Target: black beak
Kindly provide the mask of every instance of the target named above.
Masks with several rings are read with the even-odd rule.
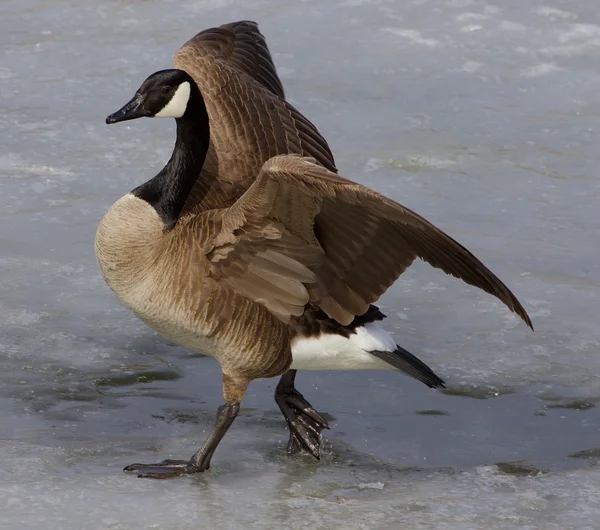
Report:
[[[106,123],[111,124],[123,121],[135,119],[148,116],[151,114],[143,108],[144,97],[140,94],[136,94],[133,99],[132,99],[120,109],[106,118]]]

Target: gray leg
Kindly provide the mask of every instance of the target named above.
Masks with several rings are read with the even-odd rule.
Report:
[[[303,449],[307,450],[315,459],[320,459],[321,447],[321,431],[330,428],[327,422],[294,387],[296,370],[288,370],[281,378],[276,388],[275,399],[287,422],[290,434],[287,450],[288,454],[294,454]]]
[[[240,403],[227,403],[218,408],[216,423],[214,427],[203,446],[192,457],[189,461],[179,460],[168,460],[155,464],[133,464],[126,467],[123,471],[130,472],[137,472],[139,478],[154,478],[159,479],[170,478],[181,475],[203,472],[209,469],[211,459],[218,445],[230,427],[239,412]]]

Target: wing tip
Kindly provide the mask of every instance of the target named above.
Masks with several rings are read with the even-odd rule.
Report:
[[[512,305],[508,307],[522,319],[529,328],[534,332],[535,332],[533,324],[531,319],[527,312],[523,306],[515,296],[511,292]]]
[[[535,330],[531,320],[528,314],[524,310],[523,315],[521,315],[527,326],[531,329],[532,332],[535,332]]]

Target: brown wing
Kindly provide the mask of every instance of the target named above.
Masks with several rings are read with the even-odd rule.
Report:
[[[238,69],[259,82],[280,98],[285,99],[283,87],[277,73],[265,38],[261,33],[256,22],[246,20],[225,24],[219,27],[206,29],[188,41],[175,56],[175,61],[178,62],[180,55],[191,55],[208,59],[215,63],[220,63]]]
[[[210,120],[211,134],[211,151],[215,156],[215,166],[210,171],[216,174],[217,178],[242,183],[247,187],[267,160],[275,155],[293,153],[313,157],[326,168],[336,171],[333,157],[327,143],[313,124],[282,98],[283,92],[264,39],[254,22],[242,21],[203,31],[187,42],[174,56],[175,66],[188,72],[196,82],[204,96]]]
[[[417,257],[446,272],[497,297],[531,327],[531,322],[524,308],[508,288],[468,250],[436,227],[412,211],[365,187],[339,177],[308,159],[295,156],[280,156],[268,161],[255,182],[235,204],[222,212],[218,218],[216,234],[207,250],[212,264],[211,274],[217,275],[250,298],[266,306],[284,320],[301,313],[302,305],[307,302],[321,309],[341,324],[349,324],[356,315],[363,314],[411,264]]]

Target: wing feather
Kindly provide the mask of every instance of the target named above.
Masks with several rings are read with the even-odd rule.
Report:
[[[315,126],[284,99],[284,93],[264,37],[255,22],[240,21],[204,30],[185,43],[174,56],[174,65],[191,75],[204,95],[211,126],[211,154],[214,158],[211,169],[216,178],[241,183],[250,183],[256,176],[265,162],[272,157],[283,154],[299,154],[312,157],[320,164],[332,171],[336,171],[334,159],[327,143]],[[202,200],[200,193],[193,193],[190,202]]]
[[[221,268],[220,276],[234,288],[241,287],[254,300],[267,306],[277,306],[277,316],[286,322],[292,314],[297,316],[303,301],[321,309],[330,317],[345,325],[366,311],[418,257],[435,267],[495,296],[532,327],[526,311],[508,287],[468,250],[438,228],[414,212],[370,189],[342,178],[309,159],[291,155],[274,157],[265,164],[257,179],[235,204],[220,212],[220,230],[215,236],[214,256],[226,255],[226,259],[213,262]],[[271,251],[287,264],[276,271],[263,260]],[[257,281],[260,288],[250,289],[251,281]]]

